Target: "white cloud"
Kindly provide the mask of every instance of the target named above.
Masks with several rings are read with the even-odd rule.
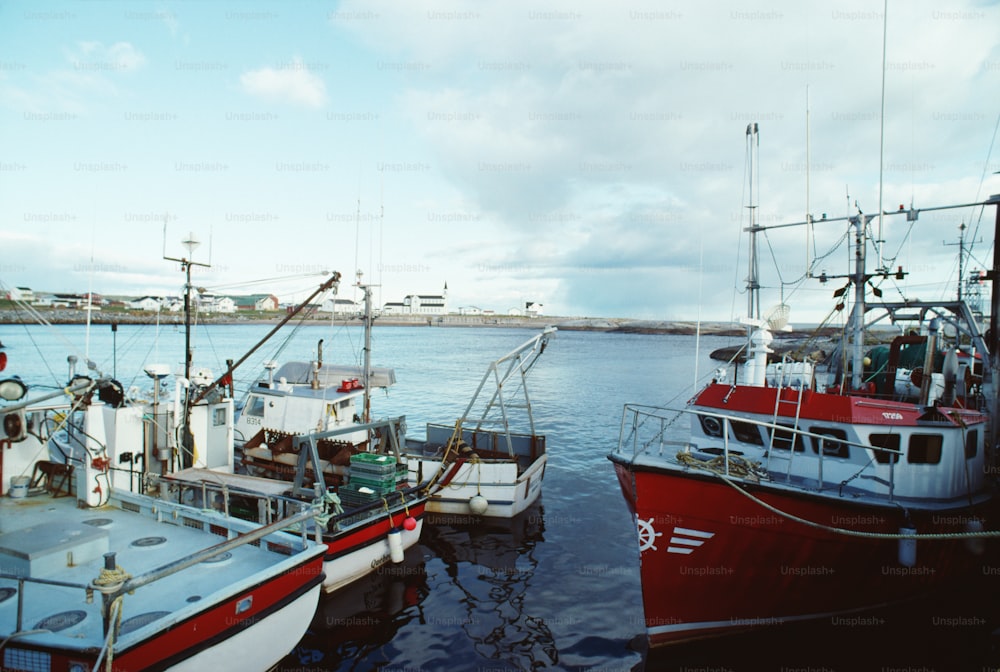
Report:
[[[267,67],[246,72],[240,76],[240,80],[244,90],[250,94],[270,101],[287,102],[315,108],[322,107],[326,101],[325,85],[321,78],[311,73],[301,59],[296,56],[291,64],[277,68]]]
[[[82,72],[105,73],[110,73],[134,72],[142,68],[146,62],[146,58],[138,49],[128,42],[119,42],[106,46],[102,42],[87,41],[77,42],[76,48],[69,51],[68,56],[71,65],[74,69]]]

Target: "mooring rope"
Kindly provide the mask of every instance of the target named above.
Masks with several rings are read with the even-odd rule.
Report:
[[[869,532],[840,528],[808,520],[779,509],[740,487],[727,476],[719,465],[725,465],[725,458],[720,456],[707,461],[698,459],[687,453],[677,453],[677,458],[680,463],[712,473],[725,483],[760,506],[782,517],[807,526],[847,536],[876,539],[953,540],[984,538],[1000,538],[1000,531],[990,530],[975,532],[933,533],[915,533],[909,534]],[[753,470],[757,464],[738,456],[729,456],[730,464],[730,474],[739,474],[749,468]],[[755,472],[751,470],[749,478],[759,478]]]

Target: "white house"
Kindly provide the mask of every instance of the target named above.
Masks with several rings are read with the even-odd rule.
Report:
[[[276,311],[279,307],[279,301],[277,297],[271,294],[256,294],[252,295],[238,296],[233,298],[236,310],[243,311]]]
[[[389,302],[382,305],[382,313],[385,315],[394,315],[407,314],[409,306],[401,302]]]
[[[525,303],[525,314],[530,317],[537,317],[542,315],[543,305],[539,303],[530,301]]]
[[[319,311],[336,314],[344,314],[349,315],[358,313],[362,310],[362,306],[358,303],[350,299],[335,297],[329,297],[319,306]]]
[[[22,301],[26,303],[30,303],[36,299],[33,292],[29,287],[16,287],[7,293],[7,299],[15,301]]]
[[[150,296],[146,296],[138,299],[135,299],[127,303],[127,308],[130,310],[137,310],[151,312],[158,312],[161,307],[160,299]]]
[[[237,304],[231,297],[218,297],[215,303],[214,308],[215,312],[222,313],[235,313],[237,310]]]

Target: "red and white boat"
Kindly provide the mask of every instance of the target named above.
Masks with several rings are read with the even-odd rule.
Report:
[[[387,501],[395,516],[408,508],[410,516],[421,525],[423,512],[510,518],[529,507],[540,496],[547,459],[545,436],[536,432],[526,378],[557,329],[547,327],[502,357],[491,362],[463,414],[454,424],[427,423],[424,437],[406,437],[400,442],[395,441],[405,420],[400,416],[388,431],[378,430],[379,441],[371,441],[370,396],[373,390],[387,390],[396,382],[393,368],[370,366],[372,313],[370,287],[358,284],[365,297],[365,363],[360,366],[324,363],[320,341],[314,362],[293,361],[269,367],[267,376],[250,389],[235,425],[242,466],[250,474],[287,479],[304,472],[299,464],[305,455],[293,437],[313,436],[318,442],[316,457],[305,465],[305,474],[322,473],[331,488],[339,487],[350,478],[349,456],[377,443],[389,448],[406,486],[407,500],[390,497]],[[418,542],[420,527],[403,532],[404,549]],[[328,571],[329,582],[338,573]]]
[[[868,216],[860,214],[840,220],[850,224],[856,264],[846,279],[853,292],[853,308],[837,350],[825,363],[774,357],[772,331],[782,328],[788,313],[784,307],[750,321],[745,363],[716,371],[716,378],[679,409],[630,404],[625,407],[619,444],[609,456],[637,528],[646,634],[653,647],[784,623],[862,611],[920,596],[959,580],[983,576],[985,543],[998,536],[995,473],[998,297],[994,292],[990,332],[980,331],[980,317],[966,301],[883,301],[875,283],[902,271],[865,270]],[[865,334],[878,327],[897,336],[879,346],[866,345]],[[748,283],[752,312],[759,282],[753,271]],[[949,207],[977,208],[1000,204],[1000,196],[984,202]],[[914,222],[922,210],[898,212]],[[767,228],[750,222],[750,237]]]
[[[289,362],[252,387],[233,425],[233,445],[240,457],[214,469],[192,467],[165,477],[179,501],[202,501],[224,493],[242,498],[241,515],[263,522],[295,510],[299,502],[323,502],[327,511],[320,529],[311,531],[326,544],[323,590],[331,593],[391,562],[402,563],[405,551],[419,541],[427,497],[418,487],[408,487],[401,449],[405,441],[405,422],[401,417],[368,421],[367,398],[372,387],[387,387],[395,381],[392,369],[372,368],[367,356],[363,367],[334,367],[323,363],[321,353],[316,362]],[[195,402],[225,394],[236,363],[217,381],[196,386]],[[336,273],[299,307],[305,307],[317,294],[337,285],[341,274]]]
[[[149,440],[157,431],[157,410],[126,403],[120,385],[107,378],[74,376],[64,390],[24,400],[28,387],[15,378],[0,379],[0,447],[0,654],[3,670],[159,670],[268,669],[282,659],[305,633],[315,613],[321,590],[324,547],[291,526],[306,527],[320,511],[311,506],[300,507],[284,519],[264,525],[160,498],[165,492],[148,480],[164,466]],[[209,417],[224,418],[226,405],[217,405]]]

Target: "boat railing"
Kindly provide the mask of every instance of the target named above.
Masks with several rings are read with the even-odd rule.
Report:
[[[286,519],[291,511],[296,511],[306,503],[301,497],[282,492],[259,490],[250,485],[244,487],[221,479],[217,481],[210,478],[211,471],[203,478],[190,478],[170,476],[160,476],[155,479],[162,485],[168,486],[167,490],[161,492],[161,496],[170,498],[169,502],[184,505],[190,505],[187,499],[210,506],[222,516],[262,524],[270,524]],[[323,487],[317,482],[313,487],[311,502],[314,506],[322,508],[316,517],[319,522],[315,527],[316,540],[320,540],[324,530],[332,530],[386,513],[401,503],[408,506],[415,505],[421,497],[420,486],[403,488],[367,503],[348,507],[339,506],[338,500],[327,498]],[[292,492],[294,485],[290,482],[275,482],[287,493]],[[287,532],[299,532],[294,525]]]
[[[689,416],[712,418],[721,424],[720,436],[722,464],[717,468],[724,476],[735,476],[731,468],[734,458],[746,459],[743,451],[734,451],[730,445],[731,427],[733,422],[761,427],[772,437],[779,436],[789,444],[789,454],[794,453],[796,444],[800,442],[805,445],[808,439],[815,443],[816,491],[843,487],[847,481],[825,481],[824,476],[824,460],[827,444],[852,447],[865,453],[870,450],[887,457],[877,464],[888,466],[888,479],[874,479],[886,487],[888,498],[892,500],[895,488],[895,463],[902,451],[852,441],[848,439],[813,432],[785,425],[745,417],[691,409],[677,409],[626,403],[623,415],[617,452],[635,459],[644,454],[666,457],[665,452],[669,447],[689,455],[703,451],[690,441],[669,438],[671,428],[680,417]],[[857,469],[856,477],[873,465],[872,461]],[[791,469],[782,474],[786,482],[792,479]],[[770,477],[771,471],[765,468],[760,471]],[[775,451],[772,443],[767,456]]]

